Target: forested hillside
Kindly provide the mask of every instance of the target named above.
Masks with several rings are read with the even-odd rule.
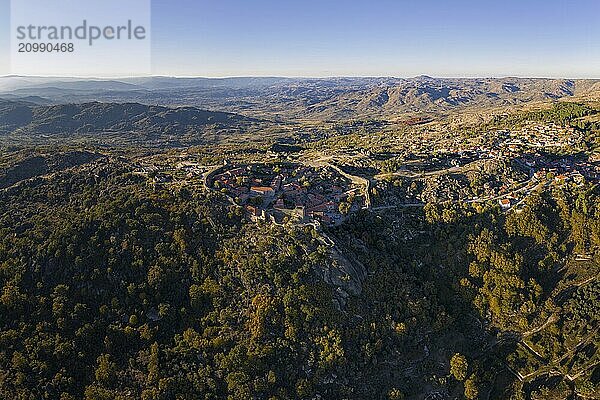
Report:
[[[0,204],[0,397],[26,399],[294,399],[421,399],[429,396],[475,399],[567,399],[579,395],[595,399],[600,394],[598,356],[600,213],[598,188],[591,185],[542,187],[528,199],[521,212],[502,213],[497,205],[444,203],[411,210],[360,211],[338,227],[316,229],[310,225],[277,225],[246,221],[240,208],[198,185],[165,186],[135,172],[128,158],[96,153],[69,165],[45,161],[43,172],[0,184]],[[2,157],[2,171],[14,171],[23,155],[17,151]]]
[[[182,135],[186,133],[202,133],[206,126],[233,126],[257,122],[257,120],[230,113],[212,112],[191,107],[172,108],[131,103],[118,104],[93,102],[81,104],[68,104],[48,106],[19,101],[15,102],[0,99],[0,133],[9,133],[15,131],[36,135],[49,134],[75,134],[113,132],[119,132],[141,134],[173,134]]]

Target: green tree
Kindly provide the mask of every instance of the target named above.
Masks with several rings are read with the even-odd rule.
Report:
[[[472,374],[464,383],[464,393],[465,397],[469,400],[474,400],[478,398],[479,393],[474,374],[473,376]]]
[[[109,354],[104,354],[99,356],[97,360],[97,367],[95,373],[96,380],[100,383],[107,385],[111,383],[114,378],[115,374],[117,370],[115,363],[111,361]]]
[[[450,359],[450,373],[459,381],[464,381],[467,375],[468,363],[466,359],[463,355],[457,353]]]
[[[341,202],[338,207],[339,210],[341,214],[346,215],[350,212],[351,206],[351,204],[347,202]]]

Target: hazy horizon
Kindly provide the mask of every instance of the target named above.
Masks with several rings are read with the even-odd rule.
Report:
[[[107,76],[58,76],[7,74],[2,74],[0,78],[26,78],[49,79],[71,79],[94,80],[120,80],[144,78],[194,79],[242,79],[246,78],[283,79],[385,79],[415,79],[420,78],[443,79],[543,79],[554,80],[558,79],[573,80],[600,80],[600,78],[590,77],[552,76],[530,76],[508,75],[488,76],[484,75],[472,76],[452,76],[420,74],[412,76],[372,75],[342,75],[320,76],[295,76],[273,75],[240,75],[218,76],[186,75],[155,75]]]

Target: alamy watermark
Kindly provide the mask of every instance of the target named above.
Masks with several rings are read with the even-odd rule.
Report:
[[[13,74],[26,75],[81,76],[121,76],[146,75],[151,73],[150,16],[150,0],[88,0],[84,2],[77,0],[13,0],[11,4],[11,69]]]

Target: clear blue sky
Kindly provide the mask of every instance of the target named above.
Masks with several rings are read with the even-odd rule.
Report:
[[[411,76],[422,74],[437,76],[501,76],[600,77],[600,0],[354,0],[153,0],[152,14],[153,74],[185,76],[354,76]],[[0,28],[6,28],[0,35],[0,50],[7,45],[7,0],[0,0]],[[6,58],[0,55],[0,74]]]
[[[9,0],[0,0],[0,75],[5,74],[10,72],[9,67],[10,63],[9,54],[9,33],[10,21],[9,4]]]

